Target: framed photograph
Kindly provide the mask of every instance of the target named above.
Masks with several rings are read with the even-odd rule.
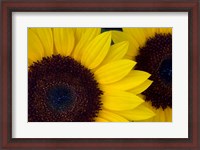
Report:
[[[200,148],[199,138],[200,134],[199,97],[199,32],[199,9],[200,4],[198,0],[140,0],[103,0],[99,1],[85,0],[39,0],[2,0],[1,5],[1,45],[2,49],[0,54],[1,66],[0,80],[1,84],[1,102],[0,106],[1,114],[0,118],[1,122],[0,128],[1,149],[127,149],[189,149],[196,150]]]

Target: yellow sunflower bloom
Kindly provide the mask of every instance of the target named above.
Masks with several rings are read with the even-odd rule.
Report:
[[[123,31],[112,31],[112,39],[114,42],[116,44],[123,41],[128,41],[130,45],[125,57],[123,57],[137,62],[137,66],[134,68],[145,71],[151,74],[150,80],[154,81],[152,82],[148,80],[144,82],[144,83],[140,85],[142,89],[143,87],[151,85],[146,91],[141,91],[139,87],[136,89],[131,89],[130,92],[137,94],[141,93],[145,95],[146,99],[144,105],[152,110],[156,115],[150,119],[144,120],[139,120],[142,121],[169,122],[172,122],[172,28],[123,28]]]
[[[126,122],[136,120],[142,120],[151,118],[155,115],[153,111],[143,105],[144,101],[139,95],[142,91],[150,86],[149,73],[138,70],[132,70],[136,63],[137,62],[123,58],[127,52],[129,44],[126,41],[111,45],[111,32],[100,33],[101,29],[99,28],[28,28],[28,63],[29,67],[28,72],[28,120],[32,122],[89,122],[93,121],[100,122]],[[130,89],[135,89],[138,93],[136,94],[129,92]]]

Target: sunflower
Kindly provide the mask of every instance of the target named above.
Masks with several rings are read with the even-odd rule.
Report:
[[[149,82],[150,73],[138,70],[132,70],[136,63],[137,62],[123,58],[127,52],[129,44],[125,41],[112,45],[111,44],[111,32],[107,32],[101,33],[101,28],[28,28],[28,106],[28,122],[89,122],[93,121],[100,122],[126,122],[136,120],[141,120],[150,118],[155,115],[150,109],[143,105],[144,101],[139,94],[149,87],[143,83]],[[138,91],[136,95],[127,90],[134,89]]]
[[[112,38],[115,44],[116,43],[124,41],[129,41],[130,45],[125,57],[126,58],[133,60],[137,62],[137,66],[134,68],[145,71],[151,74],[150,80],[154,81],[147,90],[142,93],[146,97],[144,105],[152,110],[156,115],[150,119],[142,121],[168,122],[172,122],[172,28],[123,28],[123,32],[117,31],[112,31]],[[133,90],[129,92],[135,93],[135,91]]]

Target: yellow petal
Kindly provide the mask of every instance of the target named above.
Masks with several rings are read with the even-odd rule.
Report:
[[[155,114],[156,114],[153,118],[153,122],[164,122],[163,118],[161,117],[163,116],[162,113],[164,113],[162,109],[163,108],[159,108],[157,109],[153,107]]]
[[[39,37],[42,44],[44,48],[44,55],[47,56],[51,56],[53,53],[53,39],[52,32],[51,28],[33,28],[30,30],[33,30],[38,36]]]
[[[111,90],[110,91],[106,91],[102,97],[102,99],[103,107],[109,110],[119,110],[117,111],[124,110],[128,110],[133,109],[139,105],[144,102],[144,100],[133,94],[128,92],[123,91]]]
[[[115,61],[107,64],[103,66],[96,70],[94,74],[95,74],[96,80],[97,78],[98,83],[103,84],[107,84],[115,82],[120,80],[126,76],[132,69],[135,65],[137,63],[131,60],[125,59],[122,60],[116,61]]]
[[[86,42],[86,46],[88,42],[89,43],[91,41],[97,36],[101,33],[101,28],[86,28],[85,31],[82,36],[84,36],[80,39],[82,40],[83,39],[87,39],[85,40]]]
[[[143,99],[147,98],[144,96],[146,95],[141,94],[137,94],[137,96]],[[134,94],[135,94],[135,93],[134,92]]]
[[[81,63],[85,66],[90,69],[93,69],[97,67],[103,60],[107,54],[108,51],[110,47],[111,41],[111,33],[109,32],[105,32],[99,35],[93,40],[89,43],[87,47],[84,48],[84,52],[81,59]]]
[[[146,35],[147,38],[150,37],[156,36],[155,35],[157,32],[158,34],[157,29],[159,28],[145,28],[144,31]]]
[[[100,34],[101,29],[99,28],[85,28],[81,29],[77,29],[77,31],[81,32],[81,36],[79,42],[77,44],[73,53],[73,58],[79,61],[80,61],[83,54],[84,52],[85,54],[85,50],[88,45],[94,38]]]
[[[118,43],[111,46],[109,51],[107,55],[101,64],[102,65],[103,65],[109,62],[118,60],[122,59],[127,52],[129,44],[127,41],[123,41],[123,42]]]
[[[121,42],[124,41],[128,41],[129,43],[129,47],[127,53],[128,56],[133,57],[137,56],[139,52],[138,53],[139,49],[139,43],[132,37],[128,34],[123,32],[117,31],[112,31],[112,39],[114,42],[115,43]]]
[[[165,109],[165,117],[167,122],[172,122],[172,109],[168,107],[168,108]]]
[[[144,30],[146,29],[142,28],[123,28],[123,30],[124,32],[129,34],[135,39],[137,39],[135,40],[139,43],[140,47],[144,46],[144,45],[146,41],[146,36]]]
[[[172,35],[172,28],[159,28],[159,33],[168,34],[166,33],[171,33]]]
[[[34,62],[30,59],[28,59],[28,66],[31,66],[33,63]]]
[[[99,117],[96,117],[95,120],[95,122],[109,122],[109,121]]]
[[[132,56],[126,55],[125,54],[124,59],[127,59],[134,60],[134,57]]]
[[[128,122],[128,120],[123,117],[116,114],[112,112],[104,110],[101,110],[98,115],[99,115],[99,117],[109,121],[110,122]]]
[[[54,28],[53,31],[54,41],[57,52],[57,53],[65,56],[69,56],[71,53],[74,47],[74,40],[75,42],[73,30],[69,28]]]
[[[115,113],[116,113],[121,116],[122,116],[131,121],[143,120],[151,118],[156,115],[155,114],[151,109],[150,109],[145,106],[145,105],[142,104],[140,105],[134,109],[130,110],[120,111],[115,111]]]
[[[78,43],[78,40],[79,42],[82,36],[85,32],[87,28],[76,28],[75,31],[76,43]]]
[[[154,82],[150,80],[146,80],[145,82],[134,88],[129,91],[133,93],[135,94],[138,94],[143,92]]]
[[[36,62],[37,60],[41,60],[44,55],[44,50],[39,38],[38,37],[31,29],[28,29],[28,58],[32,61],[29,61],[29,64],[32,64],[32,62]]]
[[[159,117],[160,115],[160,122],[165,122],[166,121],[165,114],[163,110],[163,109],[160,108]]]
[[[114,89],[125,90],[129,90],[134,88],[145,82],[150,76],[150,74],[146,72],[137,70],[134,70],[132,71],[126,76],[121,80],[118,81],[111,84],[106,85],[108,89],[109,88]]]

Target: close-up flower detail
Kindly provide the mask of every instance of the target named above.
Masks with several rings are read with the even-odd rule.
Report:
[[[172,122],[172,28],[123,28],[122,31],[112,31],[112,39],[116,45],[116,43],[124,41],[128,41],[130,45],[125,57],[129,59],[137,62],[135,69],[142,70],[147,72],[151,74],[150,80],[154,81],[153,82],[148,89],[142,92],[145,98],[144,98],[146,102],[143,104],[152,110],[156,115],[150,119],[146,120],[140,120],[143,121],[168,122]],[[134,94],[135,92],[133,89],[132,91]]]
[[[129,45],[132,45],[127,40],[111,44],[111,31],[106,31],[102,33],[100,28],[28,28],[28,121],[31,122],[130,122],[151,119],[155,114],[152,109],[144,104],[145,102],[141,93],[145,91],[152,84],[152,80],[149,80],[151,72],[144,71],[138,67],[136,61],[128,59],[125,56],[129,50]]]

